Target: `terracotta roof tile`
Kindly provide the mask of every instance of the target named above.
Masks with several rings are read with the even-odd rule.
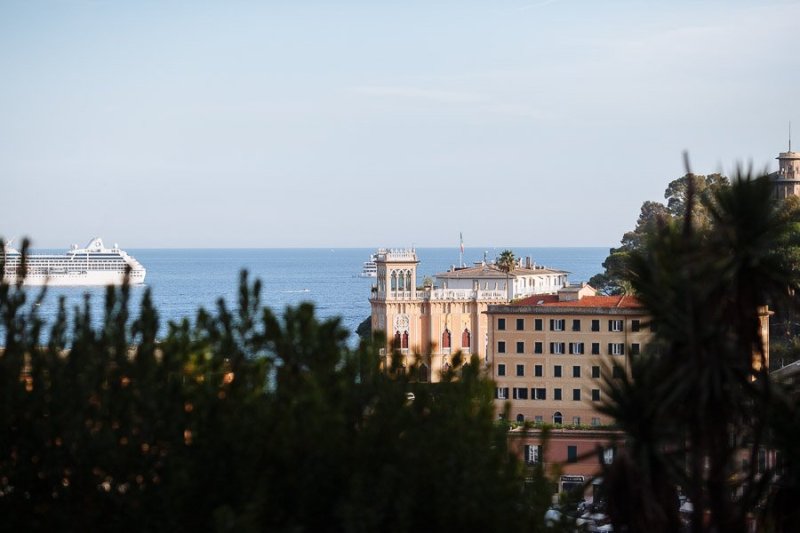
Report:
[[[643,307],[641,303],[636,297],[627,295],[619,296],[585,296],[579,300],[565,301],[558,301],[558,295],[536,295],[514,302],[514,305],[529,306],[570,307],[616,308],[639,308]]]
[[[553,302],[558,302],[558,296],[555,294],[539,294],[537,295],[533,295],[519,300],[515,300],[512,305],[528,306],[543,305]]]

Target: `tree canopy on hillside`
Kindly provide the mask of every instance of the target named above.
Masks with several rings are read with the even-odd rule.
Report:
[[[669,183],[664,193],[665,203],[646,201],[642,204],[635,228],[624,234],[621,240],[621,246],[611,249],[607,258],[603,263],[604,272],[596,274],[589,280],[589,284],[602,292],[609,294],[622,294],[630,290],[625,270],[627,260],[632,252],[642,248],[646,235],[653,232],[658,224],[684,218],[687,207],[687,195],[691,184],[693,193],[698,201],[693,202],[691,209],[693,224],[698,227],[707,227],[711,220],[708,206],[713,200],[715,192],[730,185],[729,179],[719,174],[699,175],[689,173]]]

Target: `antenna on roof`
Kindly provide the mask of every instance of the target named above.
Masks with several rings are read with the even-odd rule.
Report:
[[[791,121],[789,121],[789,144],[788,151],[791,152]]]

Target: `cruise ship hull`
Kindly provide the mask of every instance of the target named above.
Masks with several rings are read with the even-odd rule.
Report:
[[[25,277],[23,281],[23,285],[28,286],[39,286],[43,285],[54,286],[93,286],[122,285],[124,282],[124,274],[120,274],[116,272],[100,272],[94,271],[88,272],[84,271],[82,272],[54,273],[49,275],[37,274],[30,274]],[[146,272],[136,271],[132,271],[129,280],[129,284],[134,285],[145,283],[144,282]],[[18,278],[14,275],[6,275],[3,280],[10,284],[16,283]]]

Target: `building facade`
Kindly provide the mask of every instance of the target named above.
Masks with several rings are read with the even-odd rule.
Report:
[[[489,359],[492,375],[496,385],[496,411],[502,415],[506,404],[510,403],[510,418],[519,422],[547,423],[559,426],[606,426],[615,421],[595,409],[603,400],[602,380],[617,379],[629,374],[631,357],[642,352],[652,337],[648,313],[634,296],[598,296],[594,289],[585,285],[564,287],[555,295],[532,296],[512,303],[488,305],[489,331]],[[765,362],[769,365],[769,309],[762,306],[759,310]],[[760,353],[753,353],[753,370],[760,370],[762,362]]]
[[[498,412],[502,413],[507,401],[511,406],[510,418],[520,422],[527,421],[565,426],[606,426],[614,422],[594,409],[602,400],[602,377],[620,377],[621,372],[629,372],[631,354],[639,353],[651,337],[645,308],[632,296],[597,296],[591,286],[566,287],[556,295],[528,298],[512,304],[492,305],[488,307],[490,359],[493,379],[496,383],[496,403]]]
[[[510,431],[508,435],[509,449],[517,455],[527,466],[541,465],[547,475],[557,483],[557,492],[583,491],[585,496],[594,499],[595,482],[604,465],[611,465],[624,444],[625,438],[624,432],[608,428],[586,429],[582,430],[552,429],[548,432],[546,442],[541,428],[520,427]]]
[[[530,259],[523,261],[510,273],[503,272],[496,265],[482,261],[470,267],[456,268],[437,274],[432,284],[419,286],[417,280],[418,257],[414,249],[381,249],[376,253],[377,278],[370,297],[372,331],[384,331],[388,340],[383,353],[386,358],[395,349],[402,355],[404,365],[419,363],[420,381],[438,381],[440,374],[452,364],[452,355],[459,351],[468,356],[474,353],[487,362],[488,322],[486,312],[489,305],[506,303],[514,299],[539,294],[555,293],[567,284],[567,272],[537,266]]]

